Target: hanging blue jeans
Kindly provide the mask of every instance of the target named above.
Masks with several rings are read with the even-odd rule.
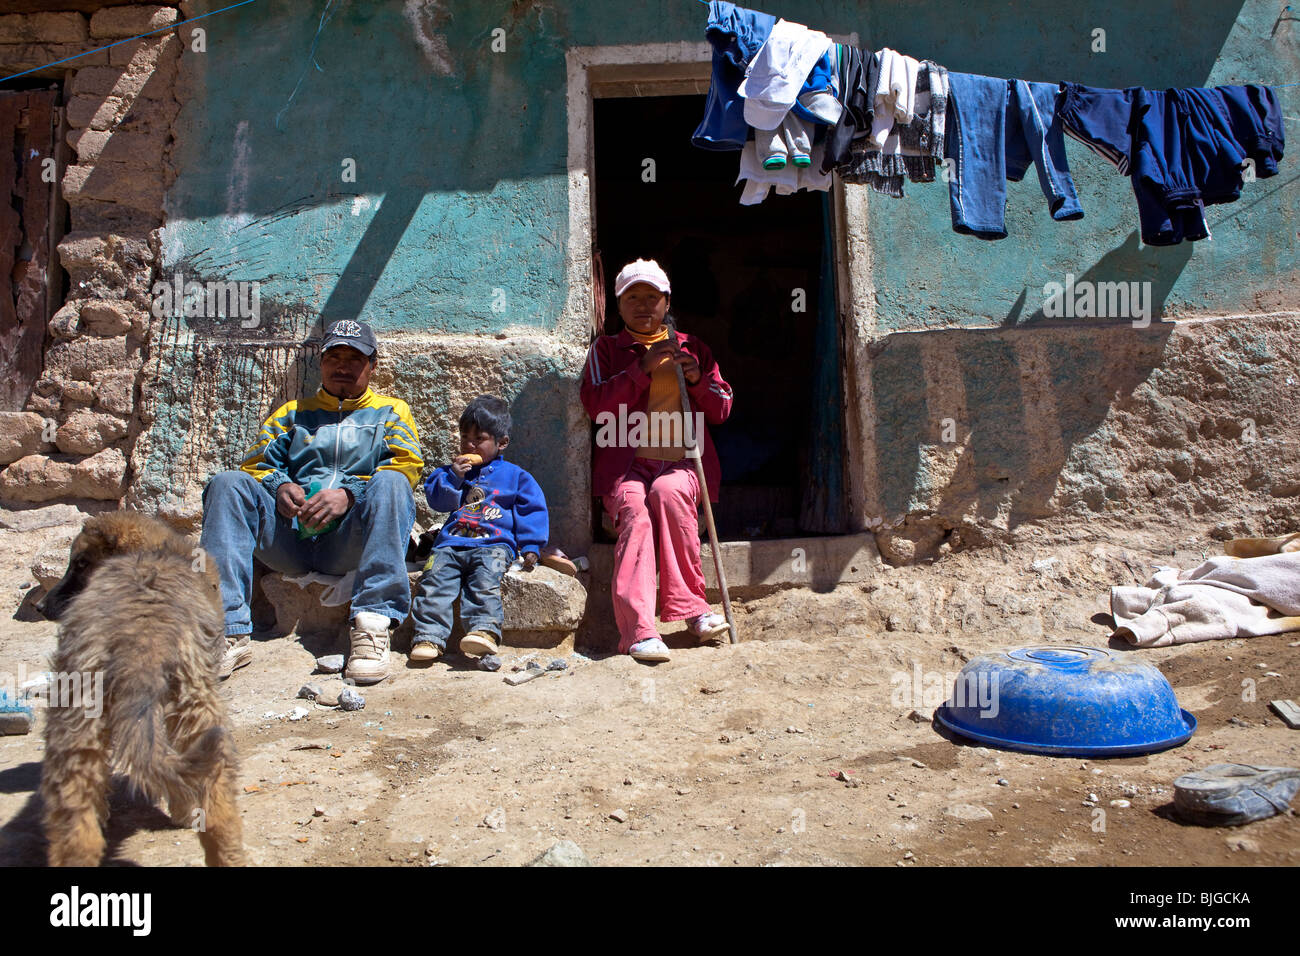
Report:
[[[345,514],[335,531],[301,541],[291,523],[277,512],[275,498],[252,476],[242,471],[221,472],[210,481],[203,493],[204,516],[200,544],[218,565],[228,635],[249,634],[252,629],[250,609],[254,556],[272,570],[296,576],[314,571],[337,576],[356,570],[350,615],[365,611],[382,614],[400,624],[410,611],[410,586],[404,558],[415,516],[415,504],[410,483],[400,472],[380,470],[368,482],[365,495]]]
[[[953,160],[949,181],[953,227],[956,232],[988,239],[1005,238],[1006,180],[1019,181],[1032,163],[1037,169],[1040,183],[1055,221],[1081,219],[1083,215],[1065,156],[1062,126],[1055,113],[1056,84],[1028,82],[949,72],[950,90],[945,156]]]

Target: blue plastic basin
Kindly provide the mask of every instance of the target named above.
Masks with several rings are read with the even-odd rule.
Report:
[[[1049,645],[1014,649],[975,657],[959,673],[950,698],[935,712],[938,722],[953,732],[991,746],[1020,751],[1067,756],[1102,757],[1150,753],[1180,745],[1190,739],[1197,726],[1195,716],[1180,708],[1171,685],[1156,667],[1130,654],[1087,647]]]

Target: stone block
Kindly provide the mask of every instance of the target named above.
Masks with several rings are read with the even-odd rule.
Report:
[[[76,150],[80,164],[89,164],[100,160],[128,164],[133,163],[146,167],[159,167],[168,136],[166,130],[146,131],[75,129],[69,131],[68,142]]]
[[[147,318],[142,319],[140,310],[135,309],[126,301],[118,299],[94,299],[84,303],[80,311],[82,326],[90,333],[102,336],[115,336],[123,334],[137,326],[142,328],[147,322]]]
[[[88,405],[93,404],[95,397],[94,387],[91,383],[78,381],[64,382],[62,389],[62,397],[65,404],[82,405]]]
[[[96,408],[119,415],[130,415],[134,409],[134,397],[136,373],[132,371],[113,370],[97,372],[91,377],[95,387]]]
[[[73,466],[67,462],[54,460],[44,455],[35,454],[21,458],[0,471],[0,500],[7,502],[43,502],[69,497],[72,484]]]
[[[32,76],[53,79],[62,79],[69,67],[83,67],[93,65],[106,65],[109,61],[109,50],[98,50],[90,54],[85,53],[86,42],[61,43],[0,44],[0,70],[5,75],[26,71],[34,71]]]
[[[87,127],[97,130],[106,130],[116,125],[126,111],[127,105],[123,100],[115,96],[98,96],[80,95],[71,97],[66,108],[66,116],[69,126],[75,128]]]
[[[70,204],[76,204],[84,200],[92,200],[115,203],[145,212],[161,212],[164,192],[160,169],[139,165],[101,161],[91,166],[79,165],[69,166],[63,178],[63,195]]]
[[[127,337],[103,338],[89,336],[55,343],[46,353],[46,372],[67,379],[92,381],[96,372],[129,368],[137,357],[137,351],[127,348]]]
[[[585,612],[586,590],[578,580],[547,568],[538,567],[531,572],[510,571],[502,584],[503,620],[503,645],[517,647],[544,647],[559,651],[572,650],[573,635]],[[279,574],[267,573],[261,579],[262,594],[275,609],[276,631],[332,639],[345,637],[349,619],[349,606],[325,607],[320,604],[320,597],[326,589],[323,584],[310,584],[303,589],[288,582]],[[413,629],[410,618],[394,634],[394,646],[407,648]],[[452,634],[452,647],[463,633],[458,622]],[[413,591],[420,575],[412,572],[409,576]]]
[[[149,72],[154,70],[163,58],[179,56],[181,44],[179,38],[173,33],[161,33],[148,37],[115,46],[109,49],[109,63],[114,66],[124,66],[133,72]]]
[[[80,301],[72,300],[63,305],[52,317],[48,326],[51,334],[55,339],[71,339],[81,334]]]
[[[87,39],[87,24],[84,15],[74,12],[14,14],[0,16],[0,44],[31,44],[78,43]]]
[[[100,500],[112,500],[120,498],[124,492],[127,463],[124,454],[116,448],[108,448],[72,466],[70,497],[86,498]]]
[[[132,5],[102,8],[92,15],[89,25],[90,36],[96,39],[123,39],[142,35],[165,27],[176,22],[178,18],[178,11],[172,7],[153,5]]]
[[[82,409],[73,413],[57,431],[56,444],[60,451],[71,454],[92,455],[105,449],[110,444],[126,434],[127,426],[123,420],[113,415],[93,412],[87,409]]]
[[[8,465],[39,451],[45,444],[42,438],[45,420],[41,415],[32,412],[4,411],[0,413],[0,466]]]

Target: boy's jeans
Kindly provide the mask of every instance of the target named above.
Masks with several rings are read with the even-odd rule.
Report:
[[[301,541],[289,521],[277,513],[275,499],[255,478],[243,471],[226,471],[215,476],[203,491],[204,513],[200,544],[216,562],[220,575],[227,635],[249,634],[252,629],[250,609],[254,556],[274,571],[295,575],[316,571],[337,576],[356,570],[350,616],[366,611],[382,614],[400,624],[410,611],[410,589],[404,557],[415,517],[415,504],[409,480],[397,471],[377,471],[367,484],[365,496],[347,512],[334,532]]]
[[[453,623],[453,605],[458,595],[461,600],[461,619],[466,632],[480,631],[500,639],[503,617],[501,595],[501,580],[513,561],[511,550],[503,545],[489,547],[456,548],[444,547],[435,549],[419,581],[411,612],[415,627],[413,642],[430,641],[445,650]]]

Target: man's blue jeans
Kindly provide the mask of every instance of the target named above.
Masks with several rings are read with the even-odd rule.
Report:
[[[404,559],[415,517],[415,505],[410,482],[396,471],[377,471],[367,484],[365,495],[347,512],[334,532],[300,541],[290,521],[277,513],[275,498],[255,479],[244,471],[227,471],[214,476],[205,489],[203,526],[200,543],[217,564],[221,582],[227,636],[252,633],[250,606],[254,556],[273,570],[294,576],[314,571],[338,576],[356,570],[350,616],[366,611],[382,614],[400,624],[410,612],[410,588]]]
[[[478,548],[436,548],[420,580],[412,610],[415,628],[413,643],[429,641],[444,649],[453,624],[453,605],[458,595],[461,600],[461,619],[466,632],[478,630],[500,639],[503,619],[500,582],[513,561],[511,550],[503,545]]]

